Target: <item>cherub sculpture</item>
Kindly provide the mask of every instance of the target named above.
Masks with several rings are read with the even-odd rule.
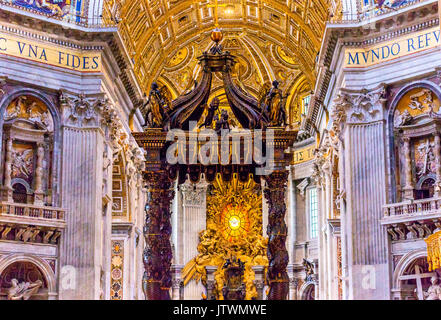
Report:
[[[307,259],[303,259],[303,265],[305,269],[306,275],[306,276],[305,280],[308,281],[312,281],[312,280],[314,273],[314,264],[308,260]]]
[[[208,113],[203,124],[200,127],[204,126],[206,128],[212,127],[211,126],[216,112],[219,108],[220,103],[219,98],[215,97],[210,104],[208,111]]]

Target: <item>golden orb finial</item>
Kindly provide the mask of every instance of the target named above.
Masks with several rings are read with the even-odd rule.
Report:
[[[217,27],[212,31],[211,36],[212,41],[214,41],[217,45],[223,38],[223,34],[221,30]]]

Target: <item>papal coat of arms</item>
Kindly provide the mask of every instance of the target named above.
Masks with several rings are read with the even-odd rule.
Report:
[[[63,16],[69,13],[71,5],[72,0],[12,0],[13,4],[37,11],[41,13],[50,15]]]

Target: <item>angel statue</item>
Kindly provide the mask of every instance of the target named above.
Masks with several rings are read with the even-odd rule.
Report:
[[[17,279],[12,279],[11,284],[12,282],[12,287],[8,289],[8,300],[29,300],[33,295],[37,293],[42,286],[43,284],[41,280],[37,280],[36,282],[31,283],[27,282],[23,282],[19,283]]]
[[[22,152],[18,152],[13,151],[13,157],[12,168],[15,176],[16,175],[20,175],[20,174],[26,177],[27,178],[29,178],[32,172],[32,157],[33,151],[32,149],[28,149]]]
[[[307,281],[311,281],[313,280],[314,272],[314,264],[308,260],[304,258],[303,261],[303,266],[305,269],[306,276],[305,279]]]
[[[207,115],[205,118],[204,122],[200,127],[200,128],[204,126],[207,128],[211,127],[211,126],[213,122],[216,111],[218,111],[220,103],[219,98],[217,97],[215,97],[210,104]]]
[[[259,93],[258,103],[261,110],[261,113],[259,121],[264,123],[265,117],[269,122],[268,124],[262,123],[270,126],[286,126],[286,117],[285,104],[286,98],[279,87],[279,83],[277,80],[273,80],[272,85],[268,83],[270,82],[265,83]]]
[[[151,86],[151,90],[148,98],[141,111],[145,118],[145,126],[149,128],[163,128],[169,119],[172,109],[172,101],[171,94],[169,90],[166,86],[159,87],[159,85],[154,81]]]

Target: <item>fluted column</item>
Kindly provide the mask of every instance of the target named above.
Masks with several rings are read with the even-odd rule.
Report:
[[[344,179],[345,185],[341,187],[346,191],[346,209],[342,237],[346,245],[348,272],[348,299],[389,299],[389,275],[388,249],[387,234],[379,222],[383,217],[383,205],[387,203],[386,166],[387,157],[385,144],[387,140],[385,121],[385,89],[380,87],[372,91],[362,90],[357,92],[345,90],[345,99],[343,99],[342,109],[346,114],[346,121],[343,131],[345,145],[343,158],[344,164]]]
[[[288,252],[286,248],[287,228],[285,221],[286,205],[285,199],[288,176],[288,171],[276,171],[269,176],[265,177],[266,183],[264,194],[268,204],[268,224],[267,233],[269,238],[268,247],[268,257],[269,263],[267,276],[267,280],[269,287],[268,300],[284,300],[288,299],[289,287],[289,279],[287,271],[287,267],[289,259]]]
[[[44,149],[44,145],[40,142],[37,147],[37,157],[35,181],[35,193],[34,204],[37,205],[42,205],[44,204],[43,199],[44,201],[44,193],[42,187],[43,171]]]
[[[63,152],[62,195],[62,207],[67,209],[66,220],[67,226],[62,236],[60,253],[61,266],[72,273],[60,274],[76,281],[67,286],[61,286],[60,295],[61,299],[72,299],[76,300],[87,299],[100,299],[100,278],[101,266],[96,261],[100,261],[102,253],[101,243],[102,213],[103,208],[101,191],[103,179],[103,161],[104,139],[102,131],[97,128],[82,128],[64,127],[63,132]]]
[[[7,202],[13,202],[12,195],[12,187],[11,183],[12,179],[11,174],[12,176],[12,150],[13,146],[12,142],[12,138],[9,137],[7,140],[6,145],[5,169],[5,178],[4,183],[5,193],[5,197]]]
[[[188,182],[179,186],[182,198],[182,219],[179,220],[182,228],[179,246],[181,248],[182,256],[182,264],[185,265],[198,255],[199,233],[206,229],[206,196],[208,184],[203,180],[197,184],[193,184]],[[201,295],[205,290],[201,282],[197,283],[193,280],[188,283],[184,290],[184,300],[197,300],[201,299]]]
[[[403,138],[404,142],[404,146],[403,150],[405,159],[405,179],[404,196],[409,199],[413,199],[413,192],[414,186],[413,188],[412,169],[412,163],[411,156],[410,143],[410,139],[409,137],[405,137]]]
[[[324,268],[325,276],[323,279],[326,283],[326,293],[325,295],[326,299],[331,299],[332,295],[333,281],[333,270],[332,249],[332,236],[329,223],[328,222],[331,217],[333,205],[332,200],[332,183],[331,185],[332,178],[331,174],[332,174],[330,158],[329,160],[328,158],[323,166],[324,182],[325,180],[324,187],[325,192],[324,212],[325,214],[322,219],[323,225],[322,223],[320,232],[323,233],[324,245],[322,249],[324,252],[324,261],[320,261],[320,263]]]
[[[104,253],[110,251],[110,220],[105,213],[106,205],[103,200],[105,191],[103,187],[105,174],[104,160],[106,151],[106,146],[110,139],[109,128],[115,129],[119,128],[115,122],[118,118],[108,112],[113,108],[102,95],[75,95],[60,93],[59,101],[62,112],[62,158],[61,197],[62,201],[61,206],[66,209],[66,228],[60,241],[60,299],[79,300],[98,300],[103,292],[102,288],[106,281],[106,275],[102,273],[110,263],[110,254]]]
[[[435,193],[435,197],[440,197],[441,195],[441,140],[440,133],[436,132],[434,135],[435,148],[434,149],[435,156],[436,170],[436,174]]]

